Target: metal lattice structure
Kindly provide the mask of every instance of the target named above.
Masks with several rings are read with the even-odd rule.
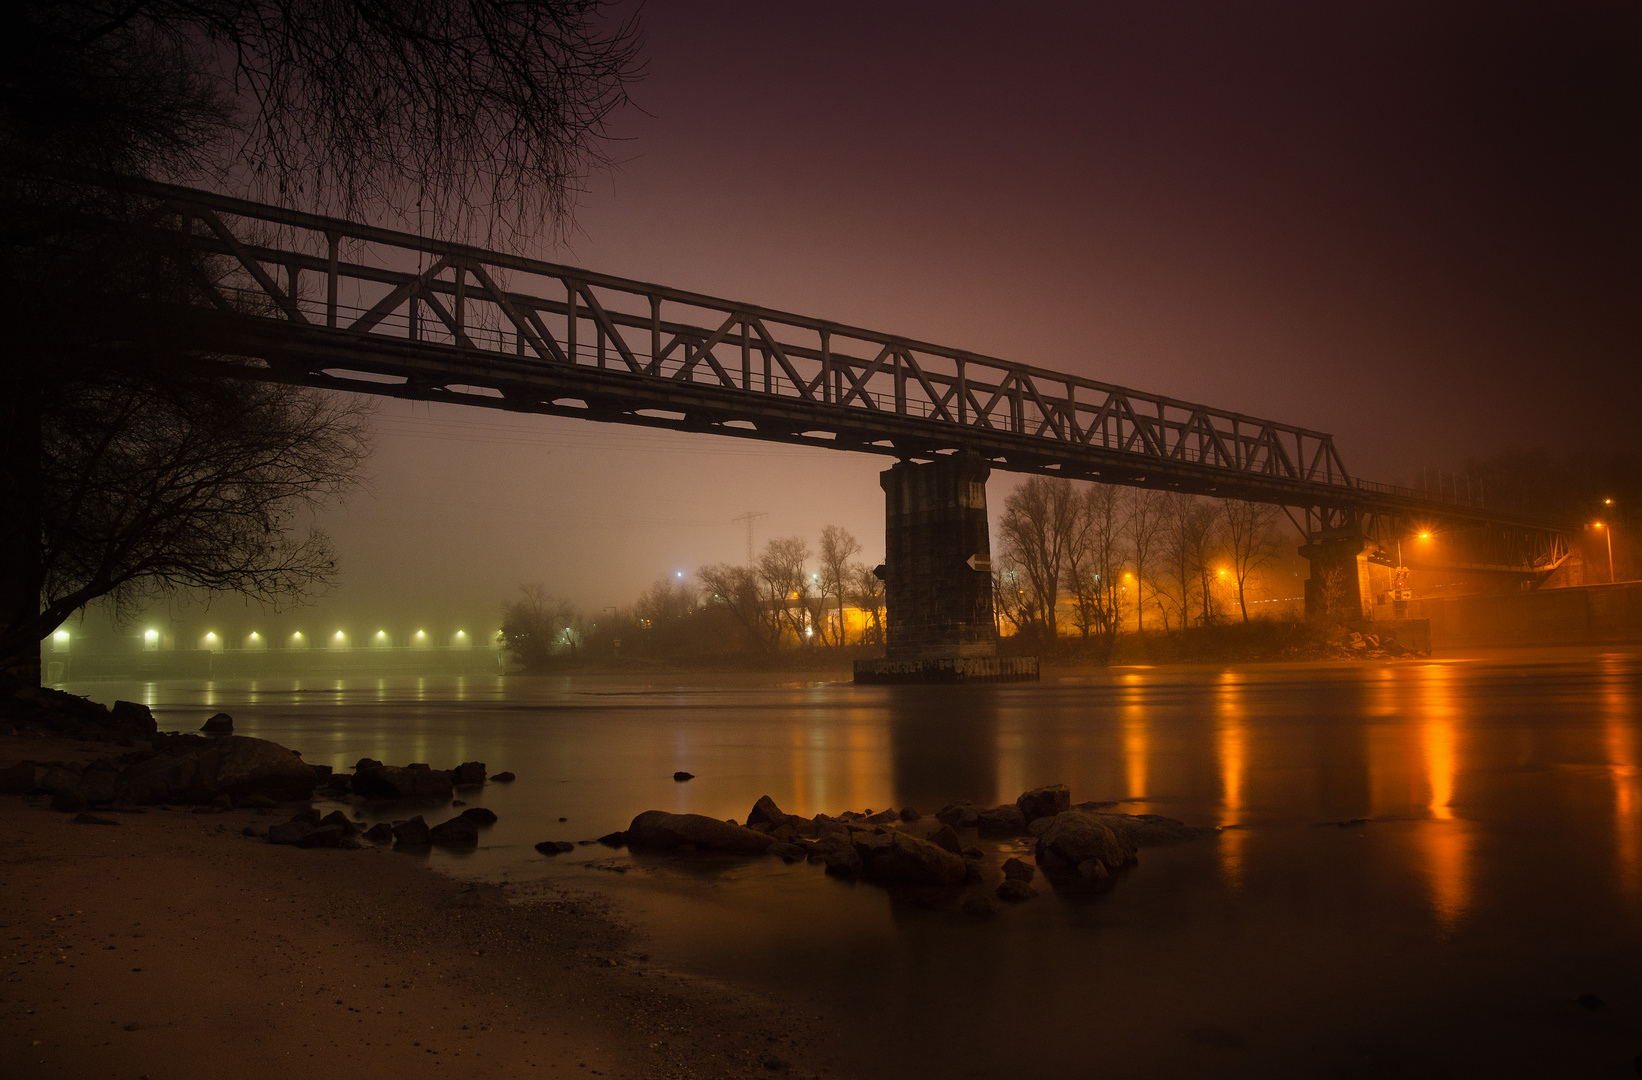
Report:
[[[225,267],[216,275],[197,272],[194,302],[161,312],[172,332],[245,375],[354,391],[917,458],[964,451],[978,453],[999,468],[1248,499],[1303,509],[1321,530],[1367,515],[1436,515],[1481,526],[1499,523],[1477,503],[1360,481],[1349,474],[1329,434],[882,332],[483,249],[168,185],[140,184],[134,188],[152,204],[146,229],[185,263]],[[1557,553],[1536,541],[1509,561],[1517,568],[1546,566]],[[1555,524],[1516,521],[1518,531],[1554,537]]]

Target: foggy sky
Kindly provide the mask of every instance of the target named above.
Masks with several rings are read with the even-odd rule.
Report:
[[[651,3],[641,11],[649,70],[616,125],[618,169],[590,178],[569,243],[526,246],[523,253],[970,349],[1331,432],[1348,468],[1367,479],[1404,480],[1515,445],[1636,447],[1642,309],[1642,15],[1634,4],[1340,3],[1066,5]],[[862,539],[868,564],[882,558],[882,458],[452,407],[382,402],[370,490],[321,522],[338,540],[346,583],[320,609],[497,608],[521,582],[540,581],[592,611],[629,601],[653,578],[745,557],[745,529],[729,519],[758,510],[757,542],[841,523]],[[995,509],[1014,480],[995,473],[989,492]]]

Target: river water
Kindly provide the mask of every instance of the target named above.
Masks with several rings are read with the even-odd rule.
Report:
[[[66,688],[106,702],[122,696],[150,703],[163,728],[192,729],[215,710],[233,714],[237,730],[302,750],[306,760],[345,769],[362,756],[447,767],[473,759],[520,777],[469,799],[500,814],[473,854],[432,853],[432,862],[458,877],[574,887],[611,896],[659,961],[754,987],[843,1029],[833,1074],[878,1073],[910,1077],[1637,1076],[1642,1032],[1642,651],[1565,650],[1365,664],[1126,668],[1048,676],[1038,685],[898,688],[762,677],[476,677],[74,684]],[[1086,798],[1223,828],[1217,836],[1142,851],[1140,864],[1099,897],[1042,895],[986,921],[773,860],[643,858],[593,845],[551,860],[534,853],[535,841],[594,839],[651,807],[742,818],[760,794],[797,813],[1010,802],[1021,790],[1059,781]]]

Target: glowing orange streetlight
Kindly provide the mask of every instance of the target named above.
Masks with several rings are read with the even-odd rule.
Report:
[[[1610,583],[1614,583],[1615,579],[1612,551],[1611,537],[1612,529],[1600,521],[1594,523],[1594,527],[1604,531],[1606,542],[1608,559],[1610,574]],[[1611,503],[1611,500],[1605,500],[1605,502]]]

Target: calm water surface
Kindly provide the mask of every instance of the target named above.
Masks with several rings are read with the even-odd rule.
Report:
[[[834,1074],[876,1070],[910,1077],[1493,1076],[1634,1077],[1642,1040],[1642,655],[1635,651],[1516,654],[1378,664],[1112,669],[1011,687],[888,688],[754,678],[415,678],[70,685],[74,692],[150,702],[163,728],[193,729],[212,711],[230,711],[239,731],[300,749],[308,761],[346,768],[362,756],[447,767],[473,759],[520,776],[473,799],[501,815],[475,854],[430,856],[458,877],[567,885],[613,896],[662,961],[752,985],[847,1030]],[[551,861],[534,853],[536,840],[596,838],[651,807],[741,818],[762,793],[797,813],[1011,801],[1024,788],[1067,782],[1076,798],[1123,800],[1122,808],[1226,827],[1217,837],[1142,852],[1140,866],[1098,898],[1043,895],[986,923],[776,861],[647,859],[593,845]]]

